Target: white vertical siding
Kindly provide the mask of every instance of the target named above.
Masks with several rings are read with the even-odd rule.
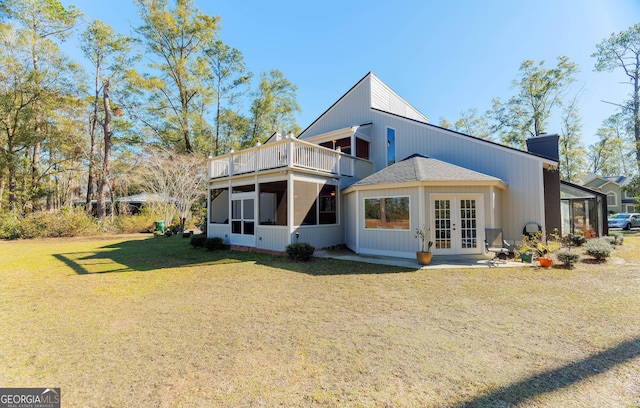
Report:
[[[308,137],[317,135],[338,129],[363,124],[368,122],[370,117],[371,91],[370,93],[370,77],[366,77],[323,115],[319,120],[312,124],[298,137],[303,140]]]
[[[345,231],[345,242],[348,248],[354,251],[357,251],[357,230],[359,223],[357,214],[356,193],[342,194],[342,203],[343,209],[342,214],[344,215],[341,220]]]
[[[305,242],[310,244],[317,248],[324,248],[342,245],[345,243],[344,239],[344,235],[341,224],[337,224],[333,225],[301,226],[296,228],[291,236],[291,242],[296,242],[295,232],[300,233],[299,242]]]
[[[372,75],[371,78],[371,107],[389,112],[398,115],[424,122],[428,122],[428,118],[417,110],[376,77]]]
[[[410,228],[406,230],[378,229],[365,229],[362,220],[356,220],[360,226],[359,247],[356,252],[366,254],[374,254],[394,256],[408,258],[415,257],[415,251],[419,249],[420,243],[418,239],[415,235],[415,230],[418,226],[419,218],[419,200],[417,188],[402,188],[377,191],[362,191],[358,193],[358,202],[354,204],[359,207],[359,218],[364,218],[364,198],[371,198],[408,196],[410,209]]]
[[[225,244],[229,244],[230,224],[215,224],[209,223],[207,230],[207,238],[219,237],[224,240]]]
[[[256,226],[256,247],[260,249],[278,251],[284,251],[284,248],[290,243],[288,229],[286,226]]]
[[[516,239],[521,236],[523,226],[528,222],[536,222],[544,226],[544,208],[541,208],[540,200],[544,193],[541,181],[542,167],[540,160],[525,153],[462,135],[432,126],[419,123],[380,112],[373,112],[374,116],[373,136],[378,145],[378,149],[372,148],[373,159],[377,169],[383,168],[386,153],[380,140],[384,140],[385,126],[393,127],[396,131],[396,158],[400,160],[417,153],[499,178],[508,184],[507,190],[501,194],[502,224],[505,234]]]

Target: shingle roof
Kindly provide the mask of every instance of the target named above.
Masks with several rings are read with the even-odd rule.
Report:
[[[360,186],[378,184],[399,183],[425,181],[476,181],[501,182],[499,178],[487,175],[444,162],[439,160],[418,155],[414,155],[405,159],[375,173],[365,178],[354,184],[354,186]]]

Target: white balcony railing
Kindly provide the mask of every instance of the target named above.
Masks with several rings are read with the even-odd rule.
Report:
[[[284,167],[295,168],[301,168],[324,173],[346,176],[353,176],[355,158],[349,155],[298,139],[289,138],[221,156],[210,158],[208,164],[208,170],[209,178],[218,178]]]

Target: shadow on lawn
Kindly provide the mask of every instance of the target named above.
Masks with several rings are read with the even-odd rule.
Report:
[[[539,395],[552,392],[556,390],[568,387],[578,382],[607,371],[618,365],[629,361],[640,356],[640,338],[635,338],[621,343],[617,346],[577,361],[552,370],[535,375],[487,394],[479,396],[473,399],[453,406],[452,408],[475,407],[491,407],[507,405],[516,405]]]
[[[326,259],[316,259],[311,262],[294,262],[285,256],[273,255],[251,252],[223,250],[208,251],[202,248],[192,248],[189,244],[189,240],[178,237],[158,237],[145,239],[125,241],[100,247],[91,251],[64,253],[52,255],[57,259],[64,263],[78,275],[129,272],[143,272],[169,268],[194,267],[240,263],[247,262],[314,276],[397,273],[402,272],[416,272],[405,268]]]

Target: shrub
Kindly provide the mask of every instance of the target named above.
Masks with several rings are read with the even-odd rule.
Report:
[[[114,231],[120,233],[130,233],[153,232],[155,228],[154,223],[155,219],[154,215],[147,212],[143,212],[136,215],[122,215],[115,217],[113,224]]]
[[[311,260],[315,251],[315,247],[307,243],[294,243],[286,246],[286,251],[289,257],[295,261],[299,261],[306,262]]]
[[[211,251],[212,250],[222,249],[224,246],[224,242],[222,238],[218,237],[214,237],[212,238],[206,238],[203,245],[205,248]]]
[[[579,253],[577,252],[571,251],[567,249],[562,249],[556,252],[556,256],[559,261],[564,263],[566,266],[570,266],[575,263],[579,261],[581,257]]]
[[[204,244],[207,238],[205,234],[198,234],[200,235],[195,235],[191,236],[190,243],[190,245],[194,247],[195,248],[200,247],[204,247]]]
[[[609,233],[609,236],[615,238],[614,242],[611,244],[616,245],[622,245],[624,241],[624,235],[622,232],[616,231],[617,232],[613,232]]]
[[[588,241],[585,245],[585,253],[593,257],[597,260],[601,260],[610,256],[611,252],[613,248],[609,242],[605,239],[601,238],[596,238]]]
[[[20,238],[20,219],[14,212],[8,212],[0,215],[0,239],[7,239],[12,240]]]
[[[585,244],[587,241],[587,239],[582,235],[574,235],[571,239],[572,243],[577,246],[581,246]]]

